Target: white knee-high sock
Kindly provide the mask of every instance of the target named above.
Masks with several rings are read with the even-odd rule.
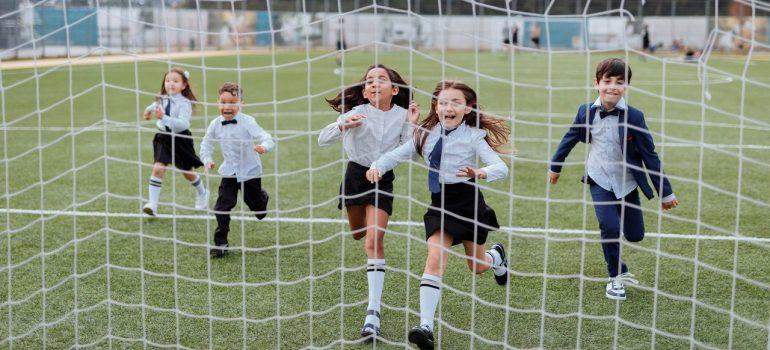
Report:
[[[162,185],[162,179],[152,176],[151,175],[149,182],[149,202],[154,204],[158,203]]]
[[[372,310],[379,313],[381,308],[381,299],[384,282],[385,272],[385,259],[367,259],[367,275],[369,295],[367,311]],[[371,315],[367,314],[365,322],[373,325],[380,328],[380,319],[375,315]]]
[[[439,301],[441,284],[441,277],[425,273],[422,276],[420,287],[420,311],[421,325],[427,326],[433,331],[434,323],[435,312]]]
[[[198,195],[204,195],[206,191],[201,178],[200,176],[196,176],[196,180],[190,181],[190,183],[197,191]]]

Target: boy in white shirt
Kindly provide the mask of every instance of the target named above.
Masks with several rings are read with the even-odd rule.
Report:
[[[219,110],[221,114],[210,123],[201,144],[201,157],[207,171],[215,166],[212,157],[214,146],[213,142],[219,142],[224,160],[217,171],[222,177],[218,192],[218,197],[214,208],[217,224],[214,240],[215,247],[210,250],[211,257],[221,257],[227,254],[230,217],[229,213],[236,204],[238,191],[243,189],[243,200],[252,211],[256,212],[256,217],[261,220],[266,216],[266,210],[269,196],[261,187],[262,165],[259,155],[272,150],[274,143],[271,136],[259,126],[253,117],[239,112],[242,101],[242,91],[238,84],[227,82],[219,89]]]

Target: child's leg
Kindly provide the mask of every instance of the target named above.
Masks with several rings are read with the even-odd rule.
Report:
[[[489,270],[496,261],[494,255],[490,251],[486,251],[485,246],[471,241],[463,241],[463,245],[466,253],[466,260],[469,270],[477,274],[480,274]],[[498,264],[501,262],[502,258],[497,255],[498,259],[497,260]]]
[[[235,178],[222,178],[218,192],[218,197],[214,208],[217,221],[217,226],[214,239],[216,245],[220,245],[227,244],[227,236],[229,232],[230,215],[229,212],[235,207],[237,199],[237,194],[240,188],[240,185]]]
[[[183,171],[183,177],[196,189],[198,196],[202,196],[206,194],[206,190],[204,186],[203,182],[200,176],[194,172],[190,170],[186,171]]]
[[[604,189],[597,185],[591,184],[590,189],[594,205],[595,213],[598,219],[601,235],[603,253],[607,266],[609,277],[614,277],[621,273],[626,272],[627,269],[620,260],[619,242],[620,232],[620,216],[618,200],[613,193]]]
[[[153,166],[152,173],[149,183],[149,203],[153,205],[157,205],[162,185],[162,179],[165,173],[166,169],[166,165],[160,162],[156,162]]]
[[[452,243],[452,236],[438,231],[429,237],[428,242],[428,254],[420,286],[420,310],[421,326],[426,326],[433,331],[435,311],[440,297],[441,279],[446,268],[447,259]]]
[[[359,240],[366,235],[366,210],[364,205],[352,205],[346,207],[348,220],[352,235],[355,240]]]
[[[639,191],[635,190],[624,198],[622,210],[623,222],[623,232],[626,239],[630,242],[640,242],[644,237],[645,230],[642,211],[640,205]]]
[[[267,204],[269,199],[269,197],[266,192],[262,189],[261,182],[261,178],[255,178],[244,182],[243,187],[244,191],[243,195],[244,201],[251,210],[257,212],[255,215],[259,220],[263,219],[266,215]]]
[[[367,277],[369,293],[368,298],[367,314],[364,329],[369,325],[380,328],[380,319],[381,297],[384,283],[385,271],[384,247],[383,246],[385,231],[389,217],[386,212],[371,205],[365,205],[366,217],[366,235],[365,248],[368,259],[367,262]]]

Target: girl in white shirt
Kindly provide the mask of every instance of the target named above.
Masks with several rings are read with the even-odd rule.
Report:
[[[326,126],[319,135],[319,146],[325,146],[341,140],[349,161],[340,190],[339,208],[346,207],[351,231],[356,240],[366,236],[365,249],[368,258],[367,265],[369,300],[367,314],[360,336],[370,338],[380,335],[380,306],[385,270],[384,250],[383,241],[389,218],[392,213],[394,175],[392,171],[385,173],[379,185],[366,182],[364,176],[371,163],[383,154],[394,149],[410,138],[410,124],[416,124],[418,116],[416,104],[412,103],[410,88],[397,72],[379,63],[370,67],[359,83],[345,89],[335,97],[326,100],[334,110],[341,113],[337,121]]]
[[[433,320],[440,293],[441,279],[446,268],[447,255],[453,245],[463,243],[469,269],[478,274],[493,268],[495,279],[499,285],[507,284],[507,261],[503,246],[495,243],[490,250],[484,250],[488,232],[499,227],[495,212],[485,203],[483,195],[475,183],[476,178],[493,181],[505,178],[508,172],[508,167],[497,154],[509,141],[510,129],[503,120],[490,118],[478,111],[476,92],[460,81],[444,81],[438,83],[434,92],[430,111],[408,142],[379,158],[366,173],[367,179],[373,183],[381,180],[381,175],[415,155],[421,155],[429,167],[428,186],[431,193],[431,205],[424,216],[428,253],[420,288],[420,308],[421,324],[410,331],[408,340],[422,349],[433,349]],[[477,156],[487,166],[476,169]]]
[[[153,140],[154,163],[149,183],[149,200],[142,209],[145,213],[152,216],[156,215],[163,177],[165,173],[167,165],[173,163],[196,190],[195,209],[206,209],[208,200],[208,194],[199,175],[191,170],[204,165],[195,152],[193,140],[189,130],[192,111],[192,104],[196,99],[189,82],[189,72],[185,71],[180,68],[174,67],[165,73],[161,86],[160,95],[155,102],[146,108],[143,115],[145,120],[149,120],[154,116],[157,120],[156,125],[159,130]]]

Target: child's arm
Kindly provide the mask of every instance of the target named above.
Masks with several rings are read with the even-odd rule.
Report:
[[[351,110],[351,111],[340,116],[337,121],[328,125],[322,129],[319,135],[318,142],[319,146],[328,146],[341,139],[343,130],[356,128],[362,125],[366,115],[356,113]]]
[[[468,177],[484,179],[488,181],[495,181],[505,178],[508,174],[508,167],[499,156],[491,147],[484,138],[487,133],[481,133],[479,138],[477,141],[477,151],[481,160],[486,165],[483,168],[477,169],[470,167],[465,167],[458,170],[456,176],[464,177]]]
[[[254,147],[255,151],[261,154],[265,153],[272,150],[275,144],[271,135],[268,133],[255,122],[257,121],[250,121],[248,127],[248,131],[250,135],[254,138],[257,143]]]
[[[668,209],[676,207],[679,203],[674,194],[670,182],[663,172],[662,168],[662,164],[656,152],[653,139],[642,114],[641,118],[639,119],[638,124],[628,128],[632,141],[642,158],[643,163],[652,182],[653,187],[661,198],[663,208]]]
[[[585,114],[589,113],[589,107],[586,105],[581,105],[570,128],[563,137],[558,147],[551,160],[549,175],[549,179],[552,184],[556,184],[564,162],[567,157],[576,144],[580,141],[583,141],[580,139],[581,129],[586,120]]]
[[[394,168],[399,164],[410,159],[416,152],[413,139],[410,140],[391,151],[383,155],[370,165],[370,169],[367,171],[366,176],[369,181],[373,183],[378,181],[384,173]]]
[[[158,102],[160,99],[160,97],[156,97],[156,101],[151,104],[144,110],[143,117],[146,121],[147,120],[151,119],[153,112],[155,112],[157,108]]]
[[[181,102],[179,108],[179,112],[177,118],[173,118],[168,115],[163,115],[161,119],[164,125],[170,128],[173,132],[178,133],[190,129],[190,122],[192,111],[192,107],[191,103],[187,102]]]
[[[403,144],[409,141],[409,139],[413,137],[415,128],[418,124],[420,112],[419,106],[416,102],[412,101],[407,112],[407,117],[406,121],[403,125],[399,144]]]
[[[218,121],[218,118],[215,118],[209,125],[203,138],[201,142],[200,151],[200,156],[206,170],[214,168],[214,164],[212,156],[214,149],[213,138],[214,140],[214,130],[215,126]]]

